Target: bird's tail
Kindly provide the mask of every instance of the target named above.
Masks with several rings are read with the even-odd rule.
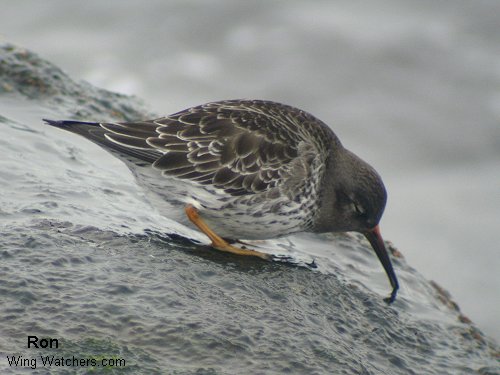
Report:
[[[56,120],[42,119],[46,124],[80,135],[101,146],[105,147],[109,147],[110,141],[106,139],[105,134],[105,130],[101,127],[99,123],[93,122],[89,122],[70,120]]]
[[[46,124],[78,134],[88,137],[86,136],[93,130],[95,131],[96,128],[100,128],[100,124],[95,122],[88,122],[72,120],[58,120],[42,119]]]
[[[124,160],[128,162],[133,162],[136,164],[141,164],[141,162],[148,162],[152,163],[161,155],[155,150],[146,150],[130,147],[113,141],[106,137],[107,130],[102,127],[100,123],[71,120],[56,120],[42,119],[46,124],[80,135],[95,143]]]

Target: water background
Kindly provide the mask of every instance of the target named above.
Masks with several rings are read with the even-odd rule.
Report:
[[[330,125],[346,146],[371,163],[383,176],[389,192],[389,200],[382,224],[384,237],[394,242],[416,270],[450,290],[464,312],[490,336],[500,339],[500,265],[498,231],[500,227],[500,25],[500,1],[281,1],[236,2],[232,1],[101,1],[72,2],[53,0],[49,1],[0,1],[0,37],[35,51],[64,69],[73,77],[86,80],[100,87],[141,97],[154,113],[165,114],[208,101],[230,98],[255,98],[276,100],[308,110]],[[107,155],[90,146],[89,151],[103,158]]]

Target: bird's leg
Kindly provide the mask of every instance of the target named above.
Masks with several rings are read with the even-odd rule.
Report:
[[[229,243],[219,236],[210,228],[208,226],[199,215],[198,211],[195,207],[189,204],[185,207],[186,214],[190,221],[195,225],[205,234],[209,237],[212,242],[211,246],[216,249],[222,251],[240,255],[252,256],[256,256],[266,260],[272,259],[272,255],[253,250],[244,249],[238,248],[229,244]]]

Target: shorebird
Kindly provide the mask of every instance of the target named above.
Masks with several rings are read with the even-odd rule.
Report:
[[[212,247],[221,251],[270,259],[273,255],[234,246],[234,240],[270,239],[301,232],[321,233],[354,231],[363,233],[373,248],[385,270],[393,290],[386,300],[390,304],[395,300],[399,284],[379,229],[379,223],[385,207],[387,196],[381,177],[370,165],[343,147],[339,139],[327,125],[307,112],[284,104],[260,100],[224,100],[205,104],[187,109],[168,116],[151,120],[131,122],[96,122],[43,120],[48,124],[81,135],[115,155],[126,164],[149,195],[153,204],[165,215],[188,225],[192,223],[212,240]]]

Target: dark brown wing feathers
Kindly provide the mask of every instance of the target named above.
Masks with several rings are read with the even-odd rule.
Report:
[[[314,155],[325,155],[330,142],[339,142],[331,131],[318,120],[304,112],[294,108],[270,102],[258,101],[227,101],[208,104],[183,111],[157,120],[118,124],[102,123],[107,138],[121,145],[139,149],[161,151],[153,166],[168,175],[202,184],[211,184],[233,195],[241,195],[268,190],[279,185],[281,180],[293,178],[303,179],[309,171],[299,161],[299,149],[304,149],[304,145],[317,151]]]

